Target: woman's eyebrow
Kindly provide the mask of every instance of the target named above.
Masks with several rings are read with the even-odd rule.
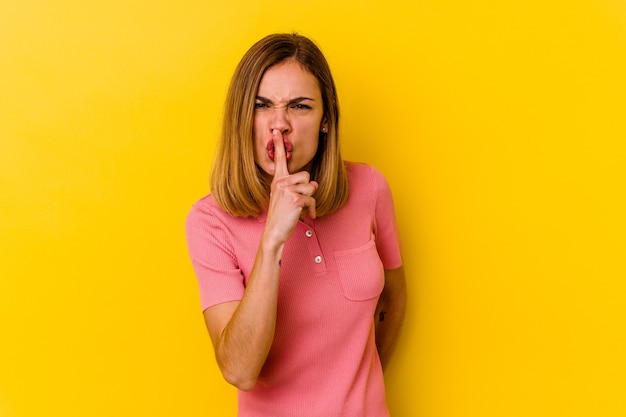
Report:
[[[297,97],[288,101],[289,104],[298,103],[307,100],[314,101],[316,101],[312,98],[301,96],[302,97]],[[273,104],[271,100],[262,96],[256,96],[256,100],[257,100],[265,104]]]
[[[312,98],[306,97],[299,97],[292,99],[288,102],[293,103],[295,103],[307,100],[312,101],[316,101]]]

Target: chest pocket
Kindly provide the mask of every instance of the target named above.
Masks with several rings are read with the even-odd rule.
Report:
[[[349,300],[358,301],[370,300],[379,296],[384,286],[384,271],[382,263],[377,252],[374,239],[372,239],[364,245],[348,250],[335,251],[334,255],[344,296]]]

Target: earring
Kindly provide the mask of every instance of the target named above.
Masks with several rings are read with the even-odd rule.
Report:
[[[321,131],[324,133],[327,133],[327,128],[326,127],[322,127]]]

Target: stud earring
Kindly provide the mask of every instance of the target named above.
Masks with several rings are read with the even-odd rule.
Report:
[[[321,131],[324,133],[327,133],[327,128],[326,127],[322,127]]]

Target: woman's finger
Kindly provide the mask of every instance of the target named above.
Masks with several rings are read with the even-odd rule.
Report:
[[[277,128],[272,131],[273,135],[274,149],[274,179],[289,176],[289,173],[287,165],[287,159],[282,134]]]
[[[316,219],[316,202],[314,198],[309,196],[303,196],[302,199],[303,204],[302,207],[301,217],[307,217],[307,216],[312,219]]]
[[[295,193],[307,196],[312,196],[318,188],[318,183],[314,181],[310,181],[312,182],[302,183],[302,182],[288,186],[288,190]]]

